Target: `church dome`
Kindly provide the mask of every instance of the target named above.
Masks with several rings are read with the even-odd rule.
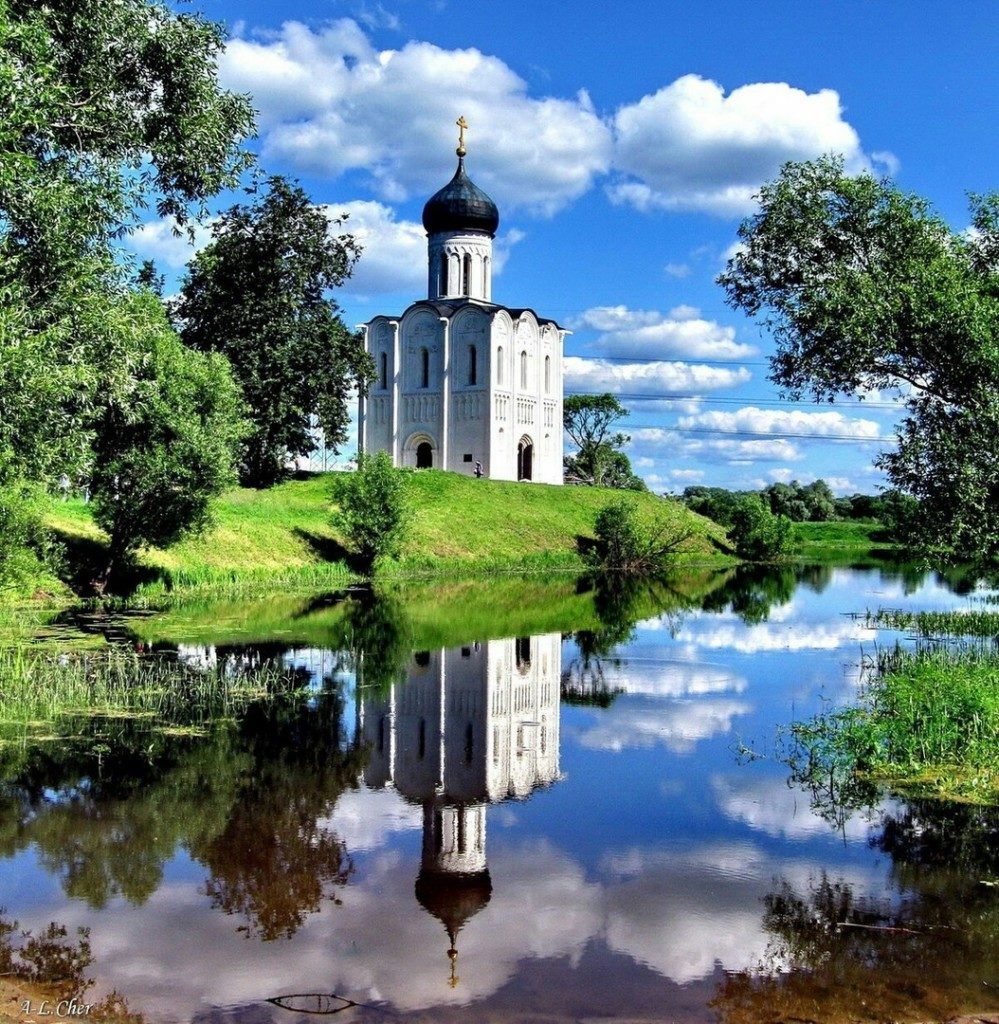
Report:
[[[458,167],[451,181],[428,200],[423,211],[423,225],[429,235],[445,232],[477,232],[495,236],[499,222],[498,209],[492,199],[472,182],[465,172],[463,157],[459,157]]]

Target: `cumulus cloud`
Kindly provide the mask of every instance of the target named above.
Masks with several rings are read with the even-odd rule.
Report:
[[[783,438],[742,440],[704,439],[689,436],[668,428],[640,428],[633,431],[631,447],[643,451],[668,451],[672,459],[681,458],[694,458],[709,462],[735,464],[748,464],[758,461],[794,461],[802,458],[802,454],[795,444]]]
[[[464,114],[471,126],[468,136],[470,170],[476,180],[503,208],[524,207],[548,216],[589,190],[595,177],[609,169],[612,143],[611,132],[584,91],[572,98],[531,97],[525,82],[502,60],[473,49],[448,50],[427,42],[411,41],[398,50],[377,51],[357,22],[344,18],[317,29],[289,20],[275,33],[243,35],[230,41],[220,63],[226,86],[251,93],[257,105],[265,160],[278,160],[302,173],[334,178],[353,168],[367,173],[378,196],[391,202],[429,193],[446,183],[456,139],[455,119]]]
[[[753,346],[736,342],[734,328],[703,318],[697,308],[685,305],[677,307],[666,314],[650,310],[636,310],[620,305],[593,307],[574,318],[572,325],[575,330],[590,328],[603,332],[592,346],[593,350],[608,355],[628,355],[637,358],[658,358],[671,356],[692,359],[735,360],[749,358],[758,352]]]
[[[851,171],[870,165],[854,128],[844,120],[839,94],[827,88],[811,94],[785,83],[752,83],[734,89],[727,95],[720,84],[690,73],[650,95],[619,109],[614,120],[616,139],[614,165],[623,177],[607,189],[612,200],[640,209],[697,209],[725,215],[743,214],[752,208],[752,197],[763,182],[775,176],[785,161],[812,158],[827,152],[843,153]]]
[[[693,650],[732,650],[742,654],[753,654],[764,651],[833,650],[848,646],[855,647],[874,642],[878,630],[867,627],[859,620],[847,619],[830,623],[795,623],[783,624],[761,623],[749,627],[737,621],[706,626],[698,625],[683,626],[677,633],[677,641],[691,645]]]
[[[716,430],[737,433],[745,432],[762,433],[782,433],[830,438],[843,437],[877,440],[880,436],[880,425],[872,420],[847,417],[838,412],[810,412],[791,410],[762,409],[754,406],[747,406],[733,412],[702,412],[692,416],[681,418],[679,426]]]
[[[616,393],[680,393],[732,387],[748,382],[752,374],[744,367],[732,368],[662,361],[643,363],[613,363],[607,360],[567,356],[564,361],[564,376],[568,390],[596,391]]]
[[[193,227],[193,242],[186,230],[179,229],[174,218],[161,218],[140,225],[129,235],[128,244],[140,257],[152,260],[158,264],[175,270],[184,267],[201,248],[211,241],[212,220]]]

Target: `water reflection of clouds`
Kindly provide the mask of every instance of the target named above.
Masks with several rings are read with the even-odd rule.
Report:
[[[711,782],[719,808],[730,820],[742,822],[754,830],[779,838],[801,840],[830,835],[831,825],[811,809],[811,803],[806,793],[788,785],[785,779],[772,776],[752,776],[744,774],[712,775]],[[860,813],[848,817],[841,833],[848,840],[865,841],[870,833],[871,823]]]
[[[379,792],[364,788],[344,792],[338,800],[331,818],[323,824],[340,836],[348,835],[352,838],[349,848],[353,853],[376,849],[386,845],[393,834],[405,831],[414,831],[422,828],[422,811],[420,806],[406,801],[398,792],[389,789]]]
[[[753,705],[741,700],[712,698],[666,701],[631,696],[618,699],[610,708],[600,712],[593,725],[577,730],[577,739],[583,747],[616,752],[636,748],[645,748],[661,745],[676,754],[690,753],[700,741],[731,731],[733,719],[750,713]]]
[[[839,621],[795,624],[779,627],[769,622],[748,626],[731,623],[717,625],[714,620],[702,620],[695,624],[686,626],[677,632],[677,641],[694,647],[712,650],[728,649],[743,654],[751,654],[774,651],[834,650],[845,646],[872,643],[877,635],[877,630],[868,627],[860,620],[845,618]]]

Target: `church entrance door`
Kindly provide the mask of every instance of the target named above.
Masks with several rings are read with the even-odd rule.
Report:
[[[517,474],[518,480],[527,480],[529,481],[533,479],[533,443],[526,437],[521,439],[518,445],[518,470]]]
[[[429,442],[422,442],[417,446],[416,453],[416,468],[421,469],[432,468],[433,462],[433,456],[432,447]]]

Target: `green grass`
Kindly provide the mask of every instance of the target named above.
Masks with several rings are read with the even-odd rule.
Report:
[[[796,557],[810,561],[873,559],[893,554],[897,549],[895,545],[885,541],[880,536],[883,529],[881,524],[872,520],[846,520],[848,521],[806,522],[794,524]]]
[[[968,637],[999,639],[999,612],[977,609],[944,612],[932,611],[916,612],[886,609],[881,609],[873,613],[868,611],[865,624],[871,627],[910,631],[923,638]]]
[[[808,765],[801,777],[848,791],[859,781],[887,782],[895,790],[993,804],[999,803],[999,654],[991,649],[926,647],[910,650],[897,648],[879,653],[872,677],[861,694],[859,705],[826,714],[791,728],[800,747],[798,763]]]
[[[477,574],[486,575],[504,571],[580,571],[579,543],[591,538],[596,511],[622,492],[603,489],[520,484],[481,480],[438,471],[406,473],[407,497],[413,520],[399,559],[380,568],[384,576]],[[141,552],[136,593],[151,595],[168,590],[214,590],[225,592],[295,587],[298,591],[341,588],[358,579],[348,566],[347,553],[330,520],[338,474],[325,474],[287,482],[265,491],[237,489],[217,502],[214,525],[206,534],[186,540],[168,550],[150,549]],[[728,549],[723,530],[679,505],[648,494],[634,494],[641,518],[649,523],[658,514],[689,526],[693,532],[682,557],[695,561],[719,561]],[[80,565],[99,562],[105,541],[84,503],[54,503],[47,519],[64,542],[81,578]]]
[[[93,716],[113,718],[148,717],[161,726],[192,729],[232,715],[249,701],[259,699],[287,685],[288,675],[274,665],[245,671],[214,668],[196,669],[165,657],[140,655],[123,647],[96,652],[53,653],[16,650],[0,651],[0,725],[51,729],[62,720],[76,716]]]

